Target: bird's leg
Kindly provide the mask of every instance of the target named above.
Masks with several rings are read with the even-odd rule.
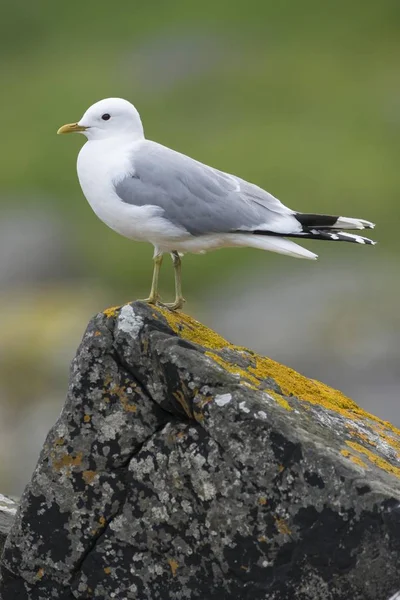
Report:
[[[158,284],[159,274],[161,266],[163,259],[163,254],[155,254],[153,259],[154,263],[153,275],[152,279],[152,283],[149,297],[141,301],[151,304],[156,304],[160,298],[158,292]]]
[[[165,304],[163,305],[172,310],[178,310],[182,308],[185,301],[182,294],[181,277],[181,259],[177,250],[170,253],[172,258],[174,268],[175,284],[175,301],[172,303]]]

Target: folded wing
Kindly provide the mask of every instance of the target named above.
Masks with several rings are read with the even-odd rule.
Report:
[[[236,177],[219,171],[165,147],[147,140],[140,146],[140,151],[132,155],[132,169],[128,176],[115,184],[116,192],[123,202],[137,206],[151,205],[163,209],[163,217],[195,237],[212,233],[225,233],[241,231],[250,232],[257,229],[267,228],[277,232],[284,231],[301,231],[301,224],[293,217],[293,212],[272,195],[258,187]]]

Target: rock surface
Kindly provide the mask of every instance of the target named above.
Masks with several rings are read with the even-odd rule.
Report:
[[[17,503],[13,500],[1,494],[0,495],[0,552],[4,545],[5,541],[10,529],[14,519],[17,509]]]
[[[191,318],[137,302],[97,315],[89,325],[72,366],[68,396],[62,414],[48,436],[31,481],[25,491],[2,555],[1,600],[97,599],[178,600],[385,600],[400,588],[400,433],[390,425],[364,412],[342,394],[248,350],[233,346]]]

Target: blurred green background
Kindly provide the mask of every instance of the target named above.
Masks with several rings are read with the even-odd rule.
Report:
[[[45,435],[60,410],[67,383],[68,365],[90,316],[106,306],[146,296],[150,285],[152,247],[121,238],[96,219],[80,190],[75,171],[76,156],[84,140],[80,136],[56,137],[60,125],[79,119],[88,106],[103,97],[118,96],[132,100],[141,114],[147,137],[263,186],[289,206],[305,212],[326,212],[377,221],[376,249],[347,244],[307,243],[308,247],[321,255],[318,265],[252,250],[224,250],[204,256],[185,256],[183,273],[187,310],[237,343],[249,345],[344,390],[369,409],[398,423],[399,378],[398,256],[400,99],[399,52],[400,3],[396,0],[343,2],[247,0],[205,0],[196,3],[173,0],[147,2],[90,0],[61,3],[45,0],[33,3],[19,0],[3,5],[0,32],[2,99],[0,207],[0,302],[2,311],[0,349],[0,491],[19,493],[28,478]],[[172,270],[167,260],[162,275],[163,297],[173,296]]]

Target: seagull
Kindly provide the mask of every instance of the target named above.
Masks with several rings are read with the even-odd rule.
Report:
[[[200,253],[224,247],[251,247],[305,259],[316,259],[317,255],[285,238],[310,239],[353,242],[361,244],[376,244],[372,240],[343,230],[358,230],[374,228],[374,224],[365,220],[331,215],[301,213],[290,209],[265,190],[236,176],[218,170],[146,138],[138,110],[129,102],[120,98],[107,98],[93,104],[78,122],[64,125],[57,131],[58,135],[74,132],[82,134],[88,139],[78,154],[77,173],[83,193],[96,215],[108,226],[121,235],[133,240],[150,242],[154,247],[154,266],[150,295],[145,301],[152,304],[161,303],[158,291],[158,279],[164,253],[170,253],[173,262],[175,281],[175,302],[163,305],[173,310],[181,309],[185,301],[182,294],[181,277],[181,256],[189,252]]]

